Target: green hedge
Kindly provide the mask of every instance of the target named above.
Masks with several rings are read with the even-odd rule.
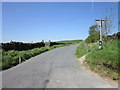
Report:
[[[0,68],[2,68],[4,70],[14,66],[18,64],[19,64],[19,57],[20,57],[22,61],[26,61],[25,60],[37,55],[49,50],[51,49],[48,47],[43,47],[41,48],[35,48],[31,50],[23,51],[13,51],[15,50],[5,51],[3,49],[2,54],[2,63]]]

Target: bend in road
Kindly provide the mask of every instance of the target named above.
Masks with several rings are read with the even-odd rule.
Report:
[[[107,82],[82,69],[79,63],[76,58],[75,54],[77,45],[73,45],[71,46],[63,47],[59,48],[43,53],[28,60],[27,61],[12,68],[4,71],[2,73],[2,87],[5,88],[111,88],[116,86],[111,85]]]

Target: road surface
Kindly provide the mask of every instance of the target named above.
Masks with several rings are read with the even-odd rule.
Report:
[[[90,73],[91,72],[87,72],[81,68],[80,64],[76,58],[75,54],[77,45],[72,45],[72,46],[57,48],[53,50],[43,53],[28,60],[10,69],[6,70],[2,72],[2,88],[109,88],[114,87],[107,82]]]

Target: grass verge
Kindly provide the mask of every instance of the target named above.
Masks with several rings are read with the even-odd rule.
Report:
[[[88,67],[93,71],[99,74],[104,77],[107,77],[113,80],[118,80],[118,42],[119,44],[118,40],[110,40],[112,41],[104,42],[103,43],[103,48],[102,50],[98,50],[98,43],[90,44],[83,43],[79,45],[76,51],[76,53],[78,58],[86,54],[87,54],[86,58],[83,64]]]

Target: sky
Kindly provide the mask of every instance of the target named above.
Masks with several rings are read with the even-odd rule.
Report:
[[[95,24],[95,19],[102,19],[110,11],[110,7],[114,9],[114,20],[115,27],[112,31],[112,33],[114,33],[118,31],[117,21],[118,19],[118,10],[117,1],[116,3],[110,2],[66,2],[3,2],[2,5],[2,42],[16,41],[29,42],[38,42],[42,40],[48,41],[49,40],[53,41],[70,40],[76,40],[80,39],[85,40],[89,34],[88,32],[90,26]]]

